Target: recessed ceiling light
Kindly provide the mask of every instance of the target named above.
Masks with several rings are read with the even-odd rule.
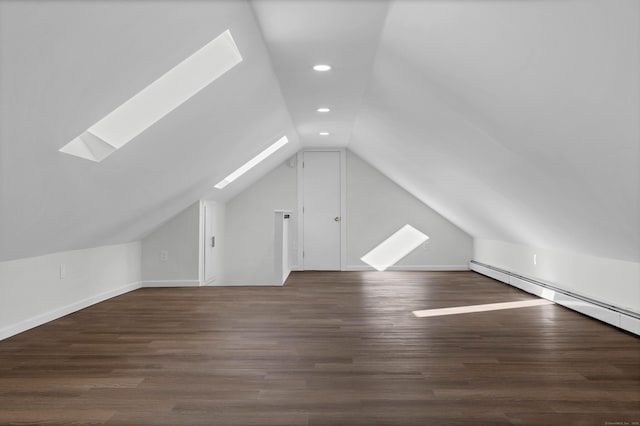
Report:
[[[321,108],[317,108],[317,112],[326,113],[326,112],[330,112],[330,108],[322,107]]]
[[[332,67],[330,65],[322,64],[317,64],[319,65],[314,65],[313,68],[316,71],[323,72],[331,70]]]
[[[58,151],[93,161],[100,162],[175,109],[242,61],[242,57],[228,29],[212,41],[174,67],[85,131]]]
[[[288,139],[285,135],[277,141],[230,174],[221,181],[215,185],[215,188],[219,189],[223,188],[232,182],[269,156],[283,146],[288,143]]]
[[[327,136],[331,133],[327,132],[320,132],[319,135],[323,136]]]

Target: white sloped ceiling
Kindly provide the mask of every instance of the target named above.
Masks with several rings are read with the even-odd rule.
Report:
[[[308,147],[346,147],[350,141],[352,129],[368,84],[380,36],[388,9],[388,2],[380,0],[350,0],[346,1],[324,0],[255,0],[252,4],[270,54],[286,101],[302,143]],[[330,64],[333,68],[328,72],[314,72],[311,67],[318,64]],[[327,113],[317,113],[317,107],[328,107],[331,111]],[[319,132],[326,132],[330,135],[322,136]]]
[[[474,237],[499,240],[637,262],[640,258],[639,204],[640,134],[639,36],[640,2],[629,0],[504,1],[500,0],[350,1],[325,0],[191,1],[0,1],[0,260],[137,239],[200,197],[229,199],[304,146],[345,146]],[[186,57],[229,28],[245,60],[100,164],[58,153],[58,149]],[[293,141],[251,172],[222,191],[211,190],[215,183],[284,134]],[[314,63],[328,62],[335,68],[322,76],[310,70]],[[317,106],[332,106],[331,114],[317,115]]]
[[[639,151],[639,35],[640,3],[635,1],[572,0],[566,1],[456,1],[394,2],[390,8],[375,61],[370,86],[358,118],[349,148],[473,236],[637,262],[640,258]]]
[[[102,1],[1,1],[0,6],[0,215],[0,261],[65,250],[97,246],[137,239],[209,191],[217,198],[229,197],[299,149],[299,143],[250,5],[240,1],[146,1],[124,2]],[[245,60],[101,163],[97,163],[62,154],[57,150],[157,78],[229,28]],[[221,191],[212,192],[214,184],[285,134],[292,142],[243,178]]]

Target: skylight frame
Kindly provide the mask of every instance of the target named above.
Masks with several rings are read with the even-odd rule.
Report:
[[[96,162],[100,162],[150,127],[241,62],[243,58],[229,30],[228,29],[157,79],[63,147],[58,151]]]

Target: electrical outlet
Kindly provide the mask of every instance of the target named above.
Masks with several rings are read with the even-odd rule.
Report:
[[[168,259],[168,251],[166,250],[160,250],[159,255],[161,263],[162,262],[166,262]]]
[[[423,249],[423,251],[431,251],[431,249],[430,240],[426,240],[422,245]]]
[[[61,280],[66,278],[66,272],[67,274],[66,268],[66,264],[60,264],[59,267],[59,279],[61,279]]]

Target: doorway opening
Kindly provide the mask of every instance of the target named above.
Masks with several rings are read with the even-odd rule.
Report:
[[[346,188],[345,174],[346,164],[346,153],[344,149],[313,149],[302,151],[298,157],[298,215],[301,219],[298,223],[298,264],[301,270],[329,270],[338,271],[346,269]]]

